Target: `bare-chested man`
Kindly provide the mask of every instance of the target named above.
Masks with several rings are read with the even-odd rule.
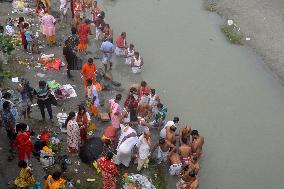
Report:
[[[175,152],[177,151],[173,151],[169,154],[168,159],[170,163],[170,166],[169,171],[170,175],[179,175],[182,169],[182,163],[180,157],[181,156],[177,153]]]
[[[166,140],[162,138],[161,138],[158,143],[159,144],[156,144],[153,148],[152,152],[154,152],[155,156],[155,157],[160,165],[161,162],[166,162],[168,160],[168,156],[172,151],[176,150],[176,148],[173,144]]]
[[[201,157],[202,153],[202,147],[204,143],[204,137],[199,135],[198,131],[197,130],[193,130],[191,131],[192,141],[192,147],[193,157],[196,157],[197,159]]]
[[[170,142],[174,145],[176,145],[176,134],[175,132],[177,128],[173,125],[171,126],[166,128],[166,140]]]
[[[179,144],[180,146],[183,142],[182,143],[182,138],[185,138],[186,139],[186,143],[184,143],[190,145],[190,140],[191,126],[189,125],[185,127],[179,129]]]
[[[187,144],[187,138],[183,137],[182,140],[182,144],[180,146],[178,151],[181,156],[182,161],[183,165],[183,166],[188,165],[190,160],[191,160],[191,150],[192,152],[191,146]]]

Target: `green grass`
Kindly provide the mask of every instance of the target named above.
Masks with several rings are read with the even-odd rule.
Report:
[[[204,0],[204,6],[206,10],[212,12],[216,12],[218,7],[218,4],[219,0]]]
[[[222,25],[221,26],[221,30],[225,35],[229,41],[233,44],[235,44],[242,45],[243,43],[243,36],[239,30],[238,32],[238,28],[234,25],[228,26],[230,25],[224,24]]]

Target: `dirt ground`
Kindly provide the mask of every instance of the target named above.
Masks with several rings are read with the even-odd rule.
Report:
[[[250,41],[246,41],[246,44],[253,48],[257,53],[261,55],[264,61],[273,72],[280,78],[284,81],[284,32],[284,1],[280,0],[204,0],[211,2],[216,2],[216,12],[226,19],[233,19],[240,28],[245,37],[249,37],[252,39]]]
[[[75,184],[74,188],[78,189],[97,188],[101,187],[101,180],[100,175],[96,174],[93,166],[82,163],[79,159],[78,155],[69,155],[66,146],[66,134],[60,132],[59,128],[56,121],[56,114],[60,112],[65,112],[76,111],[79,105],[85,100],[82,80],[80,77],[79,71],[73,71],[74,81],[67,79],[66,70],[62,69],[58,71],[47,71],[37,67],[37,59],[39,55],[35,54],[29,55],[23,51],[24,50],[20,47],[13,52],[13,57],[19,60],[25,60],[30,64],[26,65],[19,65],[17,60],[6,66],[8,69],[19,70],[23,70],[24,75],[20,76],[29,80],[33,87],[37,86],[39,80],[55,80],[62,84],[71,84],[76,91],[78,97],[68,99],[61,105],[57,107],[53,107],[54,123],[48,121],[44,122],[40,122],[41,116],[36,106],[32,110],[32,119],[26,120],[20,119],[19,122],[26,122],[29,126],[31,131],[33,131],[37,134],[46,129],[50,129],[62,142],[61,149],[56,155],[67,155],[71,162],[64,174],[68,180]],[[9,151],[7,138],[4,131],[0,129],[0,147],[3,147],[0,151],[0,189],[7,189],[7,182],[14,179],[17,175],[19,170],[17,166],[17,158],[9,163],[6,158],[10,155]],[[62,46],[60,45],[69,34],[70,32],[70,17],[67,23],[60,22],[57,11],[55,9],[59,1],[53,6],[52,15],[57,16],[58,22],[56,26],[57,39],[59,44],[50,48],[46,46],[46,40],[41,36],[39,40],[41,47],[41,53],[48,54],[54,53],[56,57],[62,57]],[[32,156],[31,162],[33,166],[33,172],[37,181],[44,183],[44,176],[51,173],[56,170],[60,170],[60,166],[57,165],[47,170],[43,170],[42,167],[36,158]],[[154,182],[159,186],[158,188],[165,188],[165,181],[163,181],[164,177],[157,177],[156,172],[163,175],[163,169],[153,164],[147,172],[145,173],[154,178]],[[94,37],[90,37],[90,39],[88,55],[84,54],[77,54],[84,62],[89,58],[99,56],[98,49],[98,42],[94,41]],[[19,17],[19,14],[15,14],[11,15],[11,3],[0,3],[0,24],[4,24],[6,19],[8,16]],[[95,122],[97,126],[95,133],[90,137],[101,136],[104,129],[109,123],[103,123],[92,117],[93,122]],[[115,96],[118,92],[116,90],[104,92],[104,98],[108,99]],[[25,13],[23,17],[32,19],[35,24],[31,27],[34,32],[38,30],[37,19],[36,17],[28,17]],[[17,84],[9,82],[2,87],[16,88]],[[103,67],[100,60],[95,60],[97,68]],[[95,182],[87,182],[86,178],[95,178]],[[135,171],[136,165],[129,170]],[[125,98],[125,92],[120,91],[123,95]],[[100,107],[101,111],[104,111],[104,107]],[[44,75],[43,77],[38,75],[39,73]],[[121,173],[127,170],[122,169]],[[93,32],[94,34],[94,28],[92,28]]]

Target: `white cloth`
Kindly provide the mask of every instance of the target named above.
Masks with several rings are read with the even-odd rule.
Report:
[[[149,104],[150,98],[150,97],[144,94],[143,94],[140,99],[139,104],[139,105],[142,104]]]
[[[129,47],[127,50],[127,54],[125,60],[125,64],[130,65],[131,64],[131,60],[134,55],[135,50],[134,52],[134,50],[130,51]]]
[[[102,32],[97,26],[96,28],[96,35],[95,39],[98,40],[100,35],[102,34]]]
[[[137,145],[139,154],[139,158],[141,159],[145,159],[149,157],[150,153],[150,142],[145,139],[144,135],[142,135],[139,137],[139,141]]]
[[[78,97],[77,96],[75,89],[71,86],[73,85],[70,84],[65,84],[67,85],[63,85],[62,88],[66,91],[67,91],[70,96],[66,98]]]
[[[170,176],[171,175],[179,175],[182,169],[182,163],[178,164],[172,164],[169,169]]]
[[[95,86],[93,85],[91,85],[91,86],[87,88],[88,93],[87,93],[89,101],[90,100],[92,100],[95,96],[96,98],[93,104],[94,105],[97,107],[99,106],[99,96]]]
[[[116,161],[116,164],[122,164],[127,167],[128,167],[131,160],[133,149],[136,144],[137,144],[138,140],[138,138],[136,137],[130,137],[120,144],[119,148],[118,146]]]
[[[175,125],[173,121],[168,121],[160,132],[160,137],[162,138],[166,138],[166,131],[167,127],[169,127]]]
[[[157,96],[157,94],[151,95],[150,93],[150,97],[149,104],[152,108],[152,112],[156,113],[155,112],[157,111],[157,107],[158,101],[156,100]]]
[[[158,163],[165,162],[167,162],[168,158],[169,150],[165,152],[163,151],[162,150],[160,146],[158,146],[154,153],[155,155],[155,157],[158,161]]]
[[[123,52],[125,52],[124,48],[122,48],[116,47],[115,50],[115,54],[118,56],[122,56],[126,53]]]
[[[144,118],[141,118],[138,125],[138,135],[140,135],[144,133],[145,132],[146,132],[150,131],[148,127],[144,125],[142,125],[142,121],[146,121],[145,120]]]
[[[136,135],[138,134],[136,132],[133,128],[129,127],[128,128],[125,132],[125,126],[122,124],[120,124],[121,132],[121,134],[119,139],[118,148],[121,144],[123,139],[132,133],[134,133]]]
[[[138,59],[137,60],[134,56],[133,58],[134,60],[134,64],[133,62],[134,66],[139,66],[137,67],[132,67],[132,73],[136,74],[141,72],[142,70],[141,65],[142,67],[142,61],[140,55]]]

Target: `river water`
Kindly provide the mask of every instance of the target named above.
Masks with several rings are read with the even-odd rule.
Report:
[[[198,129],[205,138],[204,156],[201,161],[200,189],[280,189],[284,188],[284,182],[283,178],[284,172],[284,152],[281,146],[284,142],[284,89],[281,84],[253,51],[245,47],[230,45],[220,31],[219,26],[223,21],[217,14],[207,12],[203,9],[201,0],[181,0],[177,1],[163,0],[119,0],[110,2],[106,1],[100,2],[102,9],[106,11],[106,19],[114,29],[115,37],[123,31],[127,31],[127,41],[133,43],[145,59],[145,65],[143,73],[138,76],[131,75],[130,70],[118,59],[115,66],[114,77],[126,85],[143,79],[149,82],[151,86],[156,88],[164,103],[169,109],[169,119],[175,115],[180,117],[182,123],[192,123],[193,127]],[[174,183],[170,178],[168,188],[174,188]]]

